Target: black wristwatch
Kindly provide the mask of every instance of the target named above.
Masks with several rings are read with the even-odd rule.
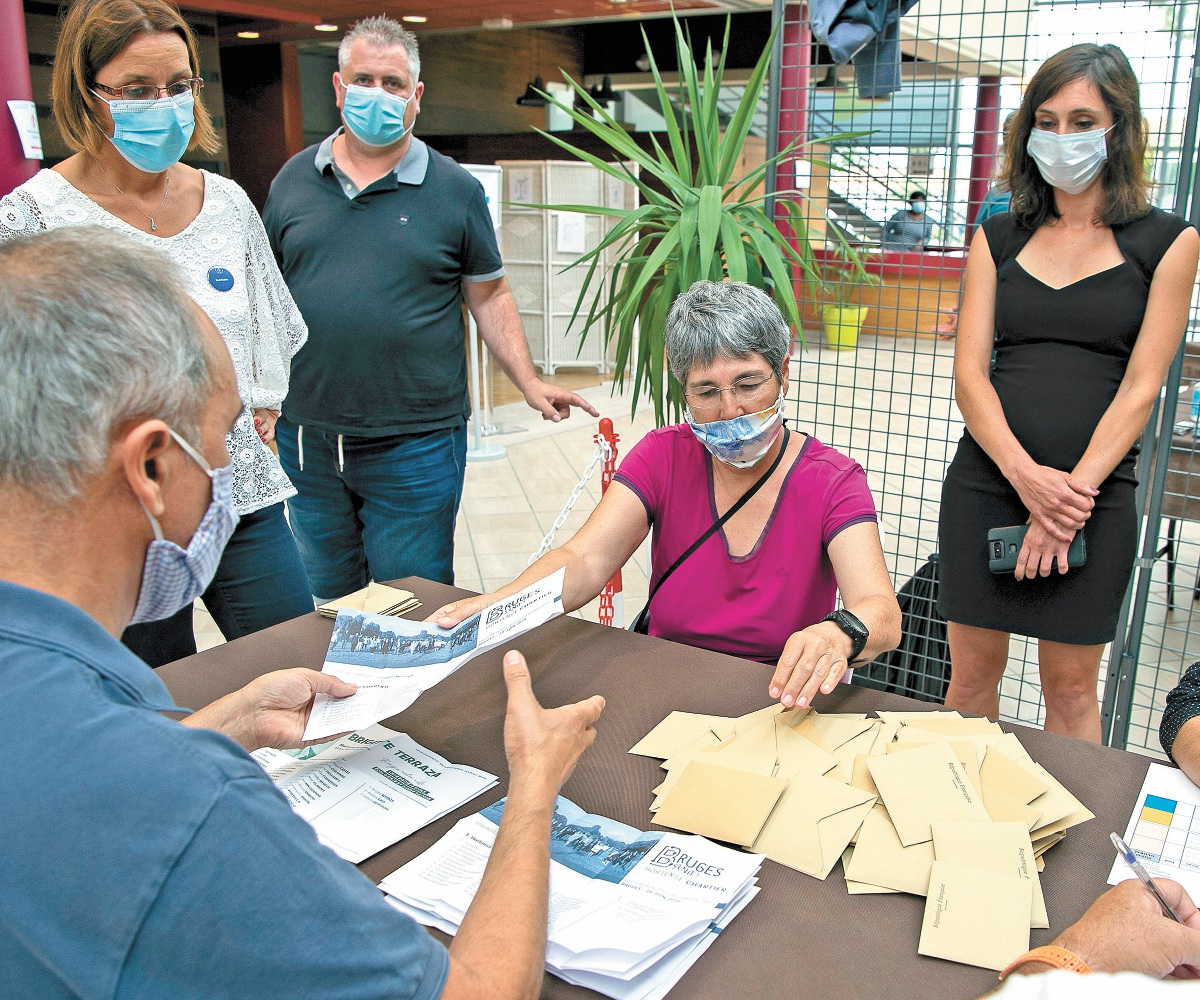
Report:
[[[844,609],[840,609],[825,616],[821,621],[833,621],[851,639],[853,646],[851,655],[848,659],[848,663],[854,663],[866,645],[869,637],[869,631],[859,618]]]

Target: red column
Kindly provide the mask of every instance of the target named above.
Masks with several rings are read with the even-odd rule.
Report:
[[[971,225],[993,181],[996,165],[999,142],[1000,77],[979,77],[975,117],[973,147],[969,179],[967,224],[968,228],[967,242],[970,243]]]
[[[809,68],[811,48],[811,33],[805,3],[786,5],[781,29],[782,37],[780,73],[780,101],[778,131],[779,150],[783,150],[798,140],[806,139],[809,92]],[[778,164],[776,170],[776,191],[785,191],[795,189],[795,158],[787,158]]]
[[[38,161],[27,159],[24,155],[17,129],[7,105],[8,100],[32,100],[24,16],[21,0],[0,0],[0,196],[4,195],[36,173],[40,165]]]

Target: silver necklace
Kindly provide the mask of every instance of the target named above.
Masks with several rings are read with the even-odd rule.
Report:
[[[167,176],[164,188],[164,193],[159,205],[152,215],[147,213],[120,188],[98,160],[98,165],[105,176],[127,202],[148,219],[151,232],[156,232],[157,228],[155,218],[161,211],[169,191],[170,177]]]

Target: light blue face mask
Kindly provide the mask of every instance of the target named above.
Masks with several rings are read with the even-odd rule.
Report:
[[[696,423],[692,417],[690,410],[686,411],[687,422],[695,435],[714,458],[736,468],[745,469],[754,466],[767,454],[782,429],[784,393],[782,387],[775,403],[765,410],[728,419]]]
[[[386,147],[398,142],[411,130],[412,126],[405,127],[403,120],[410,100],[397,95],[391,94],[381,88],[366,87],[350,84],[345,87],[346,92],[342,110],[343,121],[353,134],[362,142],[372,147]]]
[[[156,100],[108,100],[96,93],[101,100],[106,100],[114,125],[114,133],[110,140],[121,155],[137,169],[150,173],[161,173],[180,160],[187,148],[194,131],[194,94],[188,93],[175,98],[165,96]]]
[[[214,577],[223,551],[239,520],[232,501],[232,464],[214,470],[195,448],[172,430],[170,434],[184,451],[201,466],[212,482],[211,501],[186,550],[164,537],[157,519],[145,510],[155,536],[147,551],[138,599],[130,624],[161,620],[171,616],[203,594]]]

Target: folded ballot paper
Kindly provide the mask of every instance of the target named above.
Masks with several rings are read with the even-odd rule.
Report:
[[[1028,947],[1029,929],[1050,926],[1039,877],[1046,851],[1061,841],[1069,829],[1094,815],[1024,749],[1017,737],[987,719],[965,719],[954,712],[880,713],[878,720],[855,714],[827,714],[775,705],[738,718],[673,712],[628,752],[661,759],[665,776],[650,807],[657,824],[738,845],[796,870],[824,880],[841,859],[848,893],[907,893],[926,897],[926,913],[918,953],[989,968],[1001,968]]]
[[[340,610],[363,612],[375,615],[398,616],[419,607],[422,603],[410,592],[401,590],[382,584],[371,582],[368,586],[345,596],[319,606],[318,613],[324,617],[335,618]]]
[[[359,863],[493,787],[497,782],[496,775],[447,761],[404,735],[376,725],[345,737],[304,758],[267,748],[252,754],[284,794],[294,811],[312,826],[319,840],[348,862]]]
[[[607,818],[586,813],[567,799],[558,797],[551,829],[550,901],[546,968],[561,979],[621,1000],[656,1000],[666,995],[729,922],[758,893],[756,876],[763,856],[733,851],[700,837],[640,831]],[[504,800],[461,821],[431,848],[380,882],[392,905],[424,924],[455,934],[478,887],[499,826]]]
[[[339,609],[322,671],[358,685],[357,692],[343,700],[317,694],[303,738],[306,742],[320,740],[370,725],[402,712],[426,690],[447,677],[472,658],[562,614],[562,584],[565,570],[560,570],[447,630],[428,623]]]

